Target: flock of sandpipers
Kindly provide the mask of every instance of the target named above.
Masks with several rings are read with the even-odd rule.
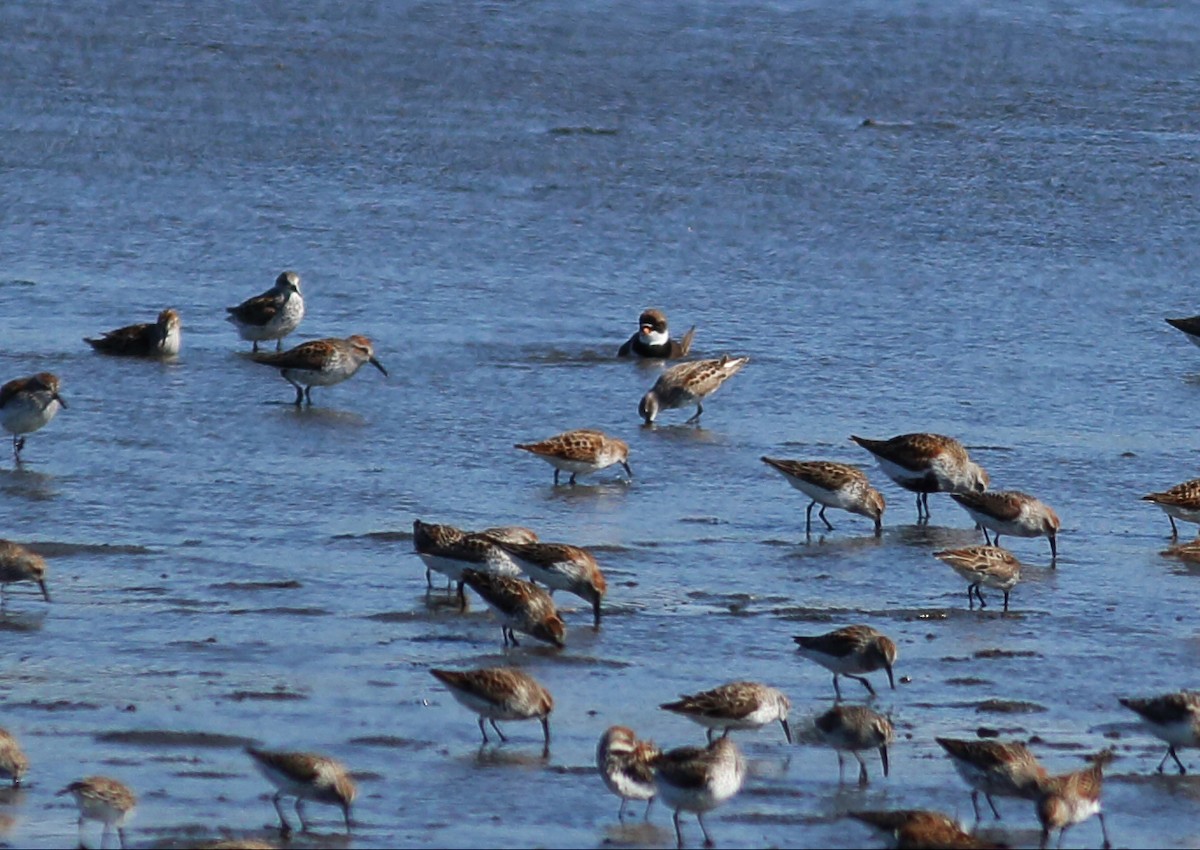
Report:
[[[661,705],[707,728],[707,745],[662,750],[623,725],[609,727],[597,745],[596,764],[603,781],[622,801],[617,817],[624,818],[628,801],[660,799],[672,810],[677,843],[683,846],[680,812],[695,812],[707,847],[713,843],[702,817],[741,791],[746,775],[745,760],[728,734],[779,722],[790,744],[790,700],[778,689],[759,682],[736,681]],[[518,633],[563,649],[567,630],[552,597],[554,589],[577,595],[591,605],[594,627],[599,629],[607,584],[594,555],[581,546],[541,541],[530,528],[507,526],[471,531],[416,519],[413,524],[414,550],[424,563],[430,593],[435,571],[445,576],[464,608],[468,586],[499,615],[504,646],[518,646]],[[947,493],[970,514],[987,544],[932,553],[966,579],[969,608],[987,606],[981,587],[1002,591],[1004,611],[1021,574],[1021,562],[999,544],[1000,536],[1048,537],[1052,567],[1057,556],[1058,517],[1048,505],[1021,490],[989,490],[989,477],[955,438],[917,432],[882,440],[852,436],[894,483],[915,494],[918,523],[929,522],[928,494]],[[1052,834],[1097,815],[1106,847],[1110,844],[1100,805],[1103,769],[1114,753],[1103,749],[1082,770],[1051,776],[1023,742],[937,738],[970,790],[977,824],[981,793],[998,819],[995,796],[1034,801],[1045,847]],[[311,387],[340,384],[368,362],[387,375],[364,336],[315,340],[282,352],[282,339],[296,329],[305,315],[298,274],[286,270],[270,290],[227,310],[241,337],[253,342],[252,359],[276,367],[296,391],[295,404],[311,403]],[[868,625],[854,624],[824,634],[795,636],[798,653],[833,673],[835,706],[815,719],[815,734],[836,751],[842,777],[846,752],[859,762],[859,785],[870,782],[862,752],[878,751],[885,777],[894,730],[889,719],[866,705],[843,702],[839,676],[857,680],[875,697],[867,674],[884,669],[893,689],[897,647],[891,639]],[[662,312],[648,309],[639,318],[639,330],[618,350],[618,356],[684,361],[665,369],[638,407],[648,425],[665,410],[696,407],[689,424],[700,420],[704,401],[748,363],[747,357],[688,360],[694,329],[674,340]],[[554,698],[532,676],[515,666],[430,671],[457,701],[476,714],[484,746],[490,743],[487,725],[505,742],[497,721],[540,720],[547,757]],[[285,839],[292,830],[280,801],[291,796],[303,830],[305,800],[338,805],[349,832],[356,787],[343,763],[316,753],[246,748],[254,764],[276,789],[273,800]],[[870,518],[880,535],[886,500],[858,467],[833,461],[761,458],[808,498],[805,533],[811,533],[813,508],[829,530],[828,507]],[[628,444],[597,430],[575,430],[516,447],[552,464],[556,486],[619,464],[632,479]],[[57,375],[43,372],[0,386],[0,425],[13,436],[13,456],[19,465],[27,434],[46,426],[65,405]],[[1122,698],[1153,734],[1169,745],[1158,771],[1172,758],[1181,774],[1187,772],[1176,749],[1200,746],[1200,692],[1185,690],[1148,698]],[[937,811],[858,811],[851,816],[880,828],[900,847],[996,847]],[[81,845],[85,820],[103,822],[101,843],[114,826],[124,847],[124,822],[137,803],[130,788],[109,776],[88,776],[61,789],[78,803]],[[85,341],[104,354],[171,358],[179,353],[181,321],[177,311],[167,308],[154,323],[126,326]],[[45,559],[21,544],[0,540],[0,595],[9,582],[34,581],[48,602]],[[1144,497],[1165,510],[1177,540],[1176,519],[1200,524],[1200,478]],[[0,728],[0,774],[18,785],[30,765],[15,737]],[[1200,346],[1200,318],[1168,321]],[[1176,551],[1200,559],[1200,538]],[[275,353],[259,353],[258,342],[277,340]],[[223,846],[254,846],[241,840]]]

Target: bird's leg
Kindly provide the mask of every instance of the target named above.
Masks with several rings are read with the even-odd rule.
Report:
[[[817,503],[814,499],[807,508],[806,513],[806,535],[811,535],[811,515],[812,509]]]
[[[697,410],[695,414],[687,420],[685,424],[692,424],[698,422],[701,416],[703,411],[702,404],[699,402],[697,402]]]
[[[500,737],[501,741],[506,742],[507,738],[501,730],[496,723],[495,719],[490,719],[490,723],[492,727]]]
[[[865,762],[857,752],[852,753],[860,763],[860,770],[858,782],[859,786],[866,786],[869,782],[869,778]]]
[[[825,512],[826,506],[822,505],[822,506],[818,513],[819,517],[823,520],[828,530],[833,530],[834,528],[825,516]]]
[[[697,812],[697,818],[703,834],[704,836],[704,845],[707,849],[715,846],[715,845],[705,826],[701,812]]]
[[[1010,591],[1003,591],[1004,594],[1003,611],[1006,612],[1009,610],[1009,605]]]
[[[1168,518],[1170,522],[1172,530],[1171,540],[1174,541],[1178,539],[1178,532],[1176,524],[1174,518],[1168,514]]]
[[[280,828],[281,834],[285,837],[291,834],[292,830],[283,813],[280,802],[284,795],[282,791],[278,791],[273,798],[273,802],[280,820]]]
[[[974,811],[976,824],[978,824],[981,819],[978,802],[979,791],[973,789],[971,793],[971,797]]]
[[[554,475],[554,486],[558,486],[559,482],[560,470],[557,468],[555,468]]]
[[[301,824],[301,832],[309,832],[309,827],[304,817],[303,799],[299,797],[296,797],[295,809]]]
[[[843,674],[850,678],[855,679],[861,682],[872,696],[876,696],[876,693],[868,680],[864,677],[851,674]]]
[[[312,405],[311,392],[311,385],[305,388],[305,398],[307,402],[310,406]]]
[[[991,795],[985,793],[985,797],[994,815],[997,820],[1001,819],[1001,815],[996,807],[993,799]]]
[[[838,674],[835,673],[833,677],[833,682],[835,690],[835,701],[840,701],[842,698],[838,681]]]
[[[482,735],[483,741],[483,745],[489,744],[489,740],[486,731],[483,714],[478,717],[478,724]]]
[[[576,486],[576,475],[578,474],[573,472],[568,482],[569,486]]]

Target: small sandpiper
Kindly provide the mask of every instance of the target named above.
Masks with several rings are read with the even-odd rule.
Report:
[[[283,338],[297,328],[305,314],[304,300],[300,292],[300,277],[295,271],[284,271],[277,278],[273,287],[260,295],[251,298],[234,307],[227,308],[227,320],[236,326],[241,339],[253,341],[253,352],[257,353],[259,341],[277,340],[277,351],[281,350]]]
[[[181,342],[181,321],[179,313],[173,309],[165,309],[159,313],[156,323],[134,324],[106,332],[97,338],[83,338],[96,350],[107,354],[128,356],[168,358],[179,354]]]
[[[1155,504],[1167,514],[1172,528],[1171,540],[1177,540],[1179,536],[1175,519],[1192,523],[1200,524],[1200,479],[1192,479],[1160,492],[1153,492],[1140,498]]]
[[[826,461],[806,461],[779,459],[763,456],[761,460],[782,474],[791,486],[812,499],[806,511],[806,534],[811,535],[811,513],[814,506],[821,505],[818,515],[829,531],[834,528],[825,515],[825,508],[833,507],[873,519],[877,537],[882,531],[882,516],[885,509],[885,501],[881,493],[869,483],[866,475],[857,467],[842,463]]]
[[[1142,721],[1152,734],[1168,744],[1168,750],[1158,767],[1158,772],[1163,773],[1167,758],[1173,758],[1181,774],[1186,774],[1186,769],[1176,753],[1176,748],[1200,748],[1200,692],[1186,690],[1148,698],[1118,698],[1121,704],[1138,714]]]
[[[71,783],[58,792],[55,796],[72,795],[79,810],[79,846],[84,848],[83,831],[85,820],[102,821],[101,847],[109,830],[115,826],[118,836],[120,847],[125,848],[124,824],[136,808],[137,798],[129,787],[117,780],[103,776],[89,776]]]
[[[47,572],[47,564],[42,556],[23,546],[11,541],[0,539],[0,605],[3,601],[7,584],[26,581],[37,583],[46,602],[50,601],[45,581]]]
[[[414,519],[413,532],[414,549],[425,564],[428,589],[432,589],[431,569],[448,576],[449,581],[457,583],[461,607],[465,607],[462,572],[467,569],[517,578],[522,570],[502,546],[501,537],[494,536],[499,530],[471,533],[450,525],[425,523]]]
[[[844,761],[843,752],[850,752],[860,764],[859,785],[864,786],[869,783],[867,768],[859,752],[872,749],[879,751],[884,777],[888,776],[889,770],[888,746],[894,738],[894,729],[889,719],[863,705],[836,705],[828,711],[816,718],[815,725],[820,738],[837,752],[839,767],[839,782],[844,781]]]
[[[670,339],[667,318],[662,311],[655,309],[647,309],[639,316],[639,330],[618,349],[618,357],[636,356],[641,358],[664,359],[681,359],[689,354],[696,327],[691,327],[681,340]]]
[[[957,821],[942,813],[928,810],[894,810],[890,811],[848,811],[848,816],[878,829],[888,834],[897,850],[915,850],[919,848],[938,848],[942,850],[1000,850],[1008,845],[994,843],[968,833]]]
[[[758,729],[777,720],[781,725],[788,743],[793,742],[788,720],[791,704],[789,698],[778,689],[753,681],[735,681],[699,693],[681,695],[679,700],[661,704],[660,708],[687,717],[705,728],[708,742],[712,743],[716,730],[722,730],[722,736],[727,736],[731,730]]]
[[[607,788],[622,799],[617,818],[623,821],[627,804],[631,800],[647,800],[645,815],[647,819],[656,793],[653,762],[662,752],[652,741],[638,739],[634,731],[626,726],[611,726],[603,735],[597,745],[596,758],[597,767]]]
[[[508,740],[495,721],[515,721],[537,719],[542,723],[544,737],[544,756],[548,755],[550,743],[549,716],[553,710],[554,702],[549,691],[528,674],[515,667],[493,667],[461,671],[431,669],[431,674],[445,685],[456,701],[477,715],[484,746],[490,742],[483,722],[487,719],[502,741]]]
[[[654,780],[657,791],[664,804],[674,811],[673,820],[677,837],[677,847],[683,848],[683,839],[680,826],[680,811],[690,811],[695,813],[705,839],[705,847],[715,846],[703,820],[703,815],[727,801],[739,792],[744,782],[746,771],[745,761],[731,738],[720,737],[705,748],[693,747],[680,747],[660,754],[654,761]]]
[[[518,646],[515,630],[561,649],[565,646],[565,625],[557,612],[554,602],[546,591],[527,581],[511,577],[482,572],[472,569],[464,569],[461,577],[463,582],[477,592],[494,611],[501,615],[504,646]]]
[[[386,377],[388,372],[375,357],[372,342],[366,336],[352,335],[344,339],[331,338],[309,341],[281,353],[268,353],[252,355],[256,362],[280,369],[282,376],[296,388],[295,405],[299,406],[305,401],[312,405],[311,390],[312,386],[331,386],[342,382],[353,376],[365,363],[370,363]]]
[[[793,637],[800,655],[819,664],[832,672],[836,698],[841,699],[838,677],[843,675],[860,681],[874,697],[875,691],[863,674],[882,669],[886,670],[891,688],[895,688],[893,668],[897,655],[897,645],[889,638],[871,627],[864,625],[853,625],[820,635]]]
[[[615,464],[620,463],[631,480],[633,476],[628,460],[629,446],[625,441],[607,435],[601,431],[592,429],[577,429],[561,433],[536,443],[514,444],[515,448],[523,450],[543,459],[554,467],[554,484],[558,486],[560,472],[570,472],[569,485],[575,485],[577,476],[590,475]]]
[[[273,800],[280,822],[281,833],[286,839],[293,831],[285,816],[280,804],[282,797],[295,797],[295,810],[300,822],[302,832],[308,832],[309,827],[304,817],[303,802],[310,801],[339,806],[342,810],[347,834],[351,831],[351,808],[357,792],[356,786],[345,766],[332,758],[309,752],[292,752],[267,750],[247,746],[244,751],[250,756],[259,772],[277,789]]]
[[[1103,768],[1114,759],[1114,751],[1110,748],[1090,757],[1091,765],[1074,772],[1051,777],[1041,782],[1041,794],[1038,799],[1037,812],[1042,828],[1040,848],[1047,848],[1052,830],[1060,829],[1059,844],[1067,828],[1084,821],[1095,815],[1099,818],[1103,839],[1103,849],[1108,850],[1112,846],[1108,836],[1100,799],[1103,785]]]
[[[20,454],[25,444],[25,435],[38,430],[50,422],[60,410],[68,406],[59,393],[60,379],[50,372],[42,372],[31,376],[12,380],[0,387],[0,426],[13,436],[14,458],[18,464],[21,460]]]
[[[10,779],[14,788],[19,787],[24,776],[29,768],[29,761],[16,738],[7,730],[0,728],[0,776]]]
[[[978,795],[983,794],[996,819],[1001,819],[993,797],[1009,797],[1036,801],[1040,793],[1040,783],[1047,778],[1047,773],[1027,746],[1020,742],[1003,742],[992,740],[964,740],[939,737],[935,740],[949,756],[956,770],[971,789],[971,796],[976,822],[980,820]]]
[[[545,584],[551,594],[557,588],[580,597],[592,605],[594,628],[599,628],[601,616],[601,602],[607,591],[607,582],[594,556],[584,548],[565,543],[539,542],[521,544],[500,542],[500,547],[510,555],[515,564],[534,581]]]
[[[696,412],[685,424],[697,423],[703,412],[702,402],[720,388],[726,380],[739,372],[749,361],[749,357],[732,357],[727,354],[718,359],[703,360],[681,363],[669,368],[661,374],[654,385],[644,396],[639,404],[639,414],[647,425],[653,423],[661,410],[696,406]]]
[[[918,523],[928,522],[930,515],[927,495],[939,492],[958,493],[981,492],[987,489],[989,478],[985,470],[971,460],[965,447],[956,439],[938,434],[919,432],[899,435],[885,440],[870,439],[852,435],[851,440],[870,452],[886,475],[903,488],[916,493]]]
[[[933,552],[935,557],[947,564],[968,582],[969,609],[973,609],[975,597],[982,608],[987,606],[980,589],[981,585],[1000,590],[1003,594],[1003,610],[1008,612],[1010,592],[1020,580],[1021,564],[1011,552],[999,546],[984,545]]]
[[[1046,536],[1049,540],[1053,566],[1057,556],[1056,537],[1060,527],[1060,520],[1054,510],[1038,499],[1023,492],[1011,490],[960,494],[956,493],[950,495],[983,530],[987,544],[998,545],[1001,534],[1022,537]],[[994,534],[988,536],[989,528]]]

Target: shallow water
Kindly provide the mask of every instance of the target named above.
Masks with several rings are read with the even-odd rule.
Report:
[[[778,727],[736,736],[752,766],[744,792],[705,820],[720,846],[882,846],[847,810],[921,806],[970,817],[970,796],[933,739],[988,728],[1028,740],[1052,771],[1078,768],[1083,754],[1116,745],[1103,799],[1117,845],[1197,847],[1198,779],[1152,774],[1163,749],[1115,699],[1196,686],[1200,568],[1166,556],[1167,518],[1137,497],[1197,475],[1191,407],[1200,395],[1200,353],[1161,318],[1195,313],[1199,12],[1146,2],[864,3],[310,4],[8,4],[0,7],[0,166],[0,379],[54,370],[71,407],[28,441],[25,466],[0,468],[1,532],[50,557],[52,605],[17,585],[0,614],[0,724],[19,736],[34,765],[25,789],[0,797],[0,842],[46,848],[75,841],[75,810],[53,791],[89,772],[113,774],[140,793],[132,843],[178,846],[227,834],[273,836],[268,788],[240,750],[246,740],[339,756],[361,781],[352,846],[672,845],[667,812],[622,827],[591,760],[601,732],[620,722],[667,747],[700,742],[700,728],[657,709],[659,702],[738,678],[760,679],[788,692],[801,742],[788,748]],[[611,585],[602,629],[593,632],[587,605],[565,594],[568,649],[501,649],[499,625],[476,598],[465,615],[429,594],[409,533],[415,517],[473,528],[514,523],[594,549]],[[1007,615],[965,610],[965,585],[930,552],[981,541],[962,510],[936,495],[931,526],[848,438],[916,430],[957,435],[1000,487],[1031,490],[1063,517],[1056,570],[1045,540],[1005,540],[1028,567]],[[876,700],[900,731],[887,780],[871,762],[871,786],[838,785],[835,758],[805,731],[833,699],[828,674],[796,656],[791,636],[867,621],[898,641],[900,686]],[[300,271],[309,315],[289,341],[366,333],[391,377],[369,369],[297,410],[277,373],[250,361],[222,309],[267,288],[282,268]],[[658,368],[610,357],[648,305],[664,308],[677,335],[695,323],[698,355],[749,354],[753,362],[706,404],[701,428],[684,427],[681,410],[644,429],[635,411]],[[503,661],[528,668],[556,697],[551,757],[543,762],[538,724],[509,724],[510,744],[480,751],[476,722],[427,672]],[[835,531],[804,539],[804,498],[758,460],[763,455],[861,462],[890,502],[878,540],[865,519],[830,511]],[[551,467],[511,447],[573,427],[597,427],[630,441],[634,483],[612,470],[554,489]],[[174,363],[131,362],[94,355],[80,337],[152,317],[167,305],[182,312],[185,348]],[[991,836],[1020,847],[1039,840],[1032,805],[1005,800]],[[309,806],[319,833],[298,846],[341,843],[337,809]],[[1095,819],[1068,832],[1066,847],[1100,843]]]

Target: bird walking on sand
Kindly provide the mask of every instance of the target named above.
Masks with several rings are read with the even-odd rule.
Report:
[[[989,478],[987,472],[970,458],[966,449],[957,439],[933,433],[920,432],[899,435],[885,440],[870,439],[852,435],[850,439],[871,453],[887,476],[900,486],[916,494],[918,523],[927,523],[930,517],[928,498],[930,493],[944,492],[951,493],[981,492],[987,489]]]
[[[788,719],[792,703],[779,689],[752,681],[736,681],[699,693],[682,695],[678,700],[662,704],[660,708],[684,716],[705,727],[709,744],[717,730],[722,730],[722,736],[727,736],[732,729],[758,729],[777,720],[781,725],[789,744],[793,741]]]
[[[869,626],[859,624],[846,627],[819,635],[793,637],[800,655],[819,664],[832,672],[836,698],[841,699],[838,677],[843,676],[860,681],[873,697],[877,694],[864,674],[881,669],[886,671],[891,687],[895,688],[893,668],[897,655],[897,646],[891,639]]]
[[[976,822],[980,820],[978,796],[983,794],[996,819],[1001,817],[992,797],[1010,797],[1036,801],[1040,793],[1041,782],[1047,778],[1047,773],[1025,744],[1018,742],[1003,742],[992,740],[964,740],[939,737],[935,740],[949,756],[956,770],[971,789],[971,796]]]
[[[673,820],[677,837],[677,847],[683,848],[683,840],[680,824],[680,811],[690,811],[695,813],[705,839],[704,847],[715,846],[703,820],[703,815],[727,801],[739,792],[745,779],[746,768],[745,761],[731,738],[720,737],[705,748],[693,747],[680,747],[660,754],[654,761],[654,780],[659,799],[674,812]]]
[[[477,715],[484,746],[489,743],[484,721],[488,721],[503,742],[508,740],[495,721],[515,721],[537,719],[542,725],[544,737],[544,755],[548,755],[550,743],[549,717],[554,707],[554,701],[548,690],[527,673],[515,667],[492,667],[463,671],[432,669],[431,674],[445,685],[456,701]]]
[[[515,448],[529,452],[554,466],[554,485],[558,485],[561,472],[570,472],[569,484],[574,486],[578,475],[587,476],[620,462],[630,480],[633,476],[628,460],[629,446],[625,441],[609,436],[601,431],[592,429],[576,429],[561,433],[536,443],[514,444]]]
[[[972,493],[955,493],[950,495],[983,530],[987,544],[999,546],[1000,534],[1023,537],[1045,536],[1049,540],[1053,564],[1057,555],[1056,537],[1060,527],[1060,521],[1055,511],[1039,499],[1020,491],[1010,490]],[[992,535],[987,535],[990,528]]]
[[[876,535],[881,534],[885,502],[881,493],[870,484],[866,476],[859,468],[846,464],[827,461],[804,461],[780,459],[763,456],[761,460],[782,474],[791,486],[812,499],[806,511],[806,534],[811,534],[811,517],[813,506],[821,505],[818,515],[829,531],[834,528],[825,515],[825,508],[833,507],[870,518],[874,521]]]
[[[602,736],[597,746],[596,757],[597,768],[607,788],[622,799],[617,818],[623,822],[627,804],[631,800],[647,800],[645,815],[647,819],[657,791],[654,782],[654,760],[661,755],[661,750],[651,741],[638,739],[632,729],[622,726],[611,726]]]
[[[108,777],[93,775],[71,783],[59,791],[55,796],[72,795],[79,810],[79,846],[84,848],[83,833],[85,820],[102,821],[101,847],[109,831],[115,827],[121,849],[125,847],[124,823],[132,815],[137,803],[137,798],[130,788],[120,781]]]
[[[1059,829],[1059,846],[1067,829],[1090,818],[1094,815],[1099,819],[1103,838],[1103,849],[1108,850],[1112,846],[1108,835],[1100,800],[1103,782],[1103,768],[1113,760],[1114,753],[1111,747],[1091,757],[1091,764],[1087,767],[1074,772],[1049,777],[1041,783],[1037,806],[1037,814],[1042,827],[1040,849],[1046,850],[1052,830]]]
[[[1187,772],[1177,753],[1177,748],[1200,748],[1200,692],[1185,690],[1148,698],[1118,698],[1122,705],[1138,714],[1144,724],[1154,736],[1168,744],[1168,749],[1157,769],[1159,773],[1163,772],[1168,757],[1174,759],[1181,775]]]
[[[1200,479],[1191,479],[1160,492],[1154,492],[1141,497],[1141,500],[1152,502],[1162,509],[1168,517],[1172,529],[1171,540],[1177,540],[1179,536],[1176,519],[1192,523],[1200,524]]]

